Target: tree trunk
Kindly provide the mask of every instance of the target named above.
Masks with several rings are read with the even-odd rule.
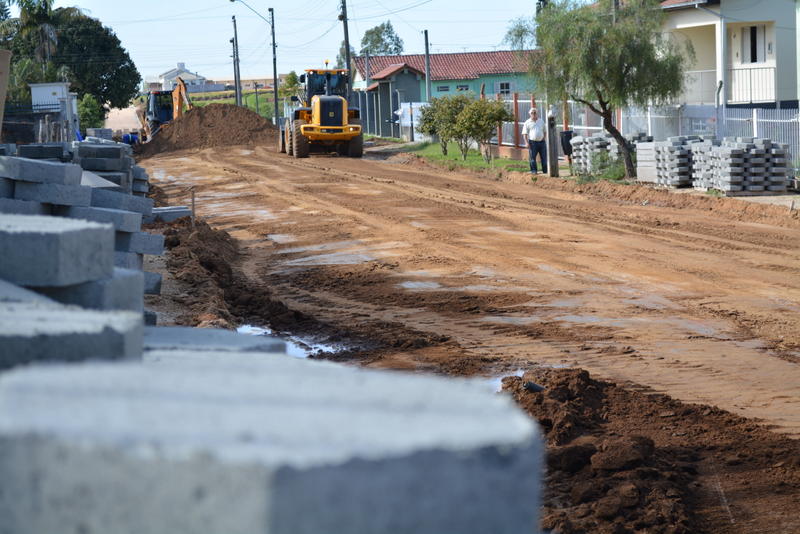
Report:
[[[613,113],[613,109],[605,109],[602,115],[604,128],[617,142],[620,148],[621,153],[623,157],[625,168],[625,177],[629,179],[636,179],[636,168],[633,163],[633,160],[630,148],[621,133],[613,124],[612,117]]]
[[[440,137],[440,141],[441,150],[443,155],[446,156],[448,155],[447,144],[448,146],[447,140],[445,140]]]

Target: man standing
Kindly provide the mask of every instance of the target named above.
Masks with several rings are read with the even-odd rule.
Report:
[[[542,119],[538,118],[538,112],[536,107],[532,107],[529,113],[531,117],[523,123],[522,132],[523,138],[527,145],[529,150],[530,171],[534,174],[538,174],[536,159],[536,155],[539,154],[542,166],[542,173],[547,173],[547,151],[545,139],[545,125]]]

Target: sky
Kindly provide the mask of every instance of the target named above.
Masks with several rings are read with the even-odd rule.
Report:
[[[139,0],[132,2],[121,0],[56,0],[55,7],[77,6],[115,32],[145,78],[152,78],[182,62],[190,69],[210,79],[232,79],[231,48],[230,39],[233,35],[231,15],[237,16],[241,70],[243,79],[272,77],[271,27],[238,0]],[[404,53],[424,53],[423,30],[428,29],[432,52],[481,51],[507,49],[501,42],[512,19],[533,16],[536,0],[506,0],[498,4],[481,0],[348,0],[350,44],[358,51],[363,32],[389,19],[404,43]],[[243,0],[268,19],[268,8],[273,6],[275,14],[278,72],[283,73],[321,66],[327,58],[333,65],[343,37],[343,28],[338,19],[340,0]]]

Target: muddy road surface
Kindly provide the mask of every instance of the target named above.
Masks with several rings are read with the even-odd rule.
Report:
[[[775,208],[747,205],[740,201],[697,198],[686,208],[669,207],[660,192],[621,201],[597,185],[557,187],[550,182],[528,184],[433,168],[411,156],[375,156],[358,161],[334,156],[295,160],[265,148],[222,148],[157,156],[142,162],[173,204],[188,201],[188,187],[195,187],[198,215],[237,238],[243,247],[243,271],[256,282],[268,283],[274,295],[291,308],[349,330],[354,324],[401,326],[404,332],[397,351],[385,350],[366,363],[371,366],[471,374],[505,374],[534,365],[579,366],[600,377],[641,386],[687,401],[714,405],[746,417],[761,419],[796,437],[800,429],[800,222]]]
[[[542,527],[558,533],[759,533],[800,532],[800,441],[800,217],[784,208],[603,183],[587,184],[522,175],[502,176],[442,170],[409,155],[376,152],[361,160],[322,156],[296,161],[265,147],[219,147],[163,154],[142,161],[169,204],[188,203],[193,187],[200,221],[194,230],[185,221],[161,228],[167,241],[165,296],[154,302],[168,323],[229,327],[244,323],[272,328],[343,349],[325,357],[370,367],[486,377],[503,388],[542,425],[548,442],[548,467]],[[528,391],[526,381],[545,385],[544,393]]]

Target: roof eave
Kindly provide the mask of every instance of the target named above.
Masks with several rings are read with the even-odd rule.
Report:
[[[691,8],[699,6],[708,4],[708,0],[692,0],[677,4],[666,6],[662,6],[662,10],[668,11],[670,10],[674,10],[687,8]]]

